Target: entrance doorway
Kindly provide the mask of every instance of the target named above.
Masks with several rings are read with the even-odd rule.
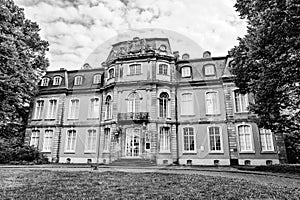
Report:
[[[126,157],[131,158],[138,157],[140,156],[141,146],[140,129],[128,128],[130,129],[126,129],[126,146],[125,144]]]

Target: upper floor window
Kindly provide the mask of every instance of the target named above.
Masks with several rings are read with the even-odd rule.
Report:
[[[248,95],[246,94],[242,94],[238,91],[240,90],[234,90],[234,99],[235,111],[238,112],[248,112],[249,101],[248,100]]]
[[[96,150],[96,130],[94,129],[90,129],[89,131],[88,129],[85,145],[85,151],[88,152],[95,152]]]
[[[100,105],[100,101],[99,98],[93,98],[91,99],[90,100],[89,116],[91,118],[99,118]]]
[[[79,99],[72,99],[70,100],[69,113],[69,119],[78,119],[79,115]]]
[[[159,64],[158,69],[158,74],[164,75],[168,75],[168,65],[166,64]]]
[[[140,98],[138,94],[139,93],[133,92],[135,93],[131,93],[128,97],[128,112],[132,112],[135,113],[140,112]]]
[[[194,110],[193,95],[192,93],[185,93],[181,95],[181,114],[184,115],[192,115],[194,114]]]
[[[219,108],[218,93],[214,91],[210,91],[212,92],[206,92],[206,114],[219,114]]]
[[[56,118],[57,108],[57,100],[55,99],[51,99],[50,98],[49,103],[47,118],[50,119],[54,119]]]
[[[274,151],[273,138],[271,130],[265,129],[260,129],[260,138],[262,151]]]
[[[184,151],[187,152],[192,152],[190,151],[194,152],[196,150],[195,145],[195,140],[194,129],[191,127],[186,127],[184,128],[183,129],[183,137]]]
[[[109,147],[110,135],[110,129],[109,128],[105,128],[104,131],[104,145],[102,146],[104,146],[103,150],[105,151],[109,151]]]
[[[30,144],[30,146],[33,146],[37,148],[38,147],[39,139],[40,131],[38,130],[32,130]]]
[[[43,151],[50,152],[51,152],[52,143],[53,131],[54,130],[45,130],[44,138],[43,147]]]
[[[42,77],[41,86],[48,86],[49,82],[50,79],[46,77],[44,77],[43,79]]]
[[[108,78],[110,79],[115,77],[114,70],[114,68],[110,68],[112,69],[109,69],[108,74]]]
[[[187,77],[191,77],[191,67],[189,66],[184,66],[186,67],[182,67],[181,70],[181,77],[184,77],[182,78]]]
[[[42,119],[43,112],[44,106],[44,100],[37,100],[36,103],[35,111],[34,115],[34,119]]]
[[[141,64],[131,64],[133,65],[129,65],[129,75],[136,75],[141,74]]]
[[[76,135],[76,130],[72,129],[70,130],[68,130],[66,136],[66,141],[65,139],[66,143],[65,150],[68,152],[73,152],[75,151]]]
[[[250,125],[240,125],[237,127],[238,131],[239,142],[240,150],[241,152],[246,151],[253,151],[252,136],[251,129]]]
[[[58,76],[55,76],[53,79],[53,85],[57,85],[57,86],[61,85],[62,77]]]
[[[83,81],[83,77],[81,76],[76,76],[74,79],[74,85],[82,85]]]
[[[106,111],[105,109],[106,113],[105,119],[112,119],[112,99],[110,95],[109,94],[106,98],[105,105],[106,103]]]
[[[204,68],[204,75],[207,76],[215,76],[216,72],[215,74],[215,66],[211,64],[207,64],[209,65],[205,65]]]
[[[169,127],[161,127],[160,130],[160,152],[170,152],[170,134]]]
[[[208,127],[209,139],[209,144],[211,153],[212,152],[218,152],[222,151],[221,138],[220,128],[219,127],[211,126],[213,127]]]
[[[101,83],[101,74],[95,74],[93,78],[93,82],[94,84],[98,84]]]
[[[168,93],[164,92],[162,92],[159,97],[159,116],[163,118],[167,118],[168,117],[168,113],[169,105],[168,106],[169,97]]]

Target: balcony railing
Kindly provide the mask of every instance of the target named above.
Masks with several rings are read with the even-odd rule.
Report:
[[[127,113],[118,113],[118,121],[125,121],[129,122],[132,121],[137,122],[141,122],[148,121],[149,119],[149,113],[147,112],[140,112],[134,113],[131,112]]]

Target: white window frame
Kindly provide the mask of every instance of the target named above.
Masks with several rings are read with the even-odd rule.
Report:
[[[42,119],[43,117],[45,105],[45,100],[43,99],[37,99],[35,103],[35,106],[34,119]],[[38,102],[42,102],[42,106],[39,106]]]
[[[203,68],[204,76],[208,76],[208,77],[212,76],[216,76],[216,69],[214,64],[207,64],[203,66]],[[209,69],[208,72],[210,72],[210,73],[206,73],[207,71],[205,70],[209,67],[210,67],[210,71]],[[212,68],[213,73],[211,73],[211,70]]]
[[[189,91],[181,93],[181,105],[180,103],[181,110],[181,114],[182,116],[186,116],[195,115],[194,108],[194,96],[193,92],[190,92]],[[193,107],[191,108],[193,108],[191,113],[185,113],[185,109],[183,105],[184,100],[183,97],[183,96],[187,94],[191,94],[191,105],[189,105]]]
[[[74,77],[74,85],[77,86],[84,84],[83,83],[83,76],[79,75],[78,75]]]
[[[104,101],[105,109],[105,120],[109,120],[113,118],[113,112],[112,114],[113,110],[113,99],[111,94],[108,94],[107,96],[106,94],[105,103]],[[110,96],[111,100],[110,103],[110,107],[108,107],[107,100],[108,96]]]
[[[96,152],[97,144],[97,130],[95,128],[91,128],[87,130],[86,138],[85,143],[85,151],[83,152],[88,153],[94,153]],[[91,136],[89,135],[89,131],[91,131],[93,135]]]
[[[80,102],[81,101],[77,98],[71,98],[69,102],[69,108],[68,119],[79,119]],[[77,110],[73,111],[72,106],[72,102],[73,100],[77,100],[78,102],[78,106],[74,108],[77,108],[75,109]]]
[[[270,129],[265,129],[261,128],[260,130],[259,128],[260,141],[261,147],[261,151],[264,152],[274,152],[275,148],[274,147],[273,134]],[[269,142],[268,142],[267,135],[268,133],[270,136]],[[262,148],[265,147],[266,147],[266,149]],[[267,147],[270,146],[270,148]],[[269,143],[270,141],[270,144],[267,143]]]
[[[170,118],[170,111],[171,97],[169,91],[163,90],[159,92],[158,95],[158,107],[157,105],[158,111],[158,116],[159,118]],[[161,99],[160,96],[162,93],[166,93],[168,94],[168,98],[166,102],[166,116],[163,116],[161,117],[160,102]]]
[[[88,114],[88,118],[97,119],[100,117],[100,98],[96,97],[93,97],[89,99],[89,105]],[[97,99],[98,99],[98,104],[99,105],[95,106],[95,103],[91,103],[93,102],[91,101]]]
[[[192,70],[191,66],[183,66],[180,68],[181,72],[181,76],[182,78],[186,78],[191,77],[192,71]]]
[[[70,153],[75,153],[76,149],[77,138],[77,134],[78,134],[76,129],[69,129],[67,130],[66,131],[65,147],[65,152]],[[69,141],[68,132],[71,131],[74,133],[75,130],[75,137],[74,134],[71,138],[70,147],[74,147],[69,149],[68,148],[68,139]],[[74,137],[75,139],[72,138]]]
[[[205,94],[205,103],[206,111],[206,115],[219,115],[220,113],[220,99],[219,92],[214,90],[209,90],[211,91],[206,91]],[[209,113],[207,100],[208,95],[208,93],[216,93],[216,111],[211,113],[210,111]]]
[[[186,126],[182,128],[182,140],[183,138],[182,143],[183,153],[197,153],[196,137],[196,135],[195,128],[191,126]],[[185,147],[185,142],[184,137],[185,139],[184,130],[186,128],[192,128],[193,132],[194,148],[194,150],[186,150]]]
[[[46,129],[44,133],[43,146],[43,152],[51,152],[52,148],[52,143],[54,131],[51,129]]]
[[[141,75],[142,73],[142,64],[140,63],[133,63],[129,65],[128,66],[128,74],[126,74],[130,76],[137,75]],[[131,66],[135,66],[134,72],[135,73],[131,74],[130,67]],[[139,65],[141,70],[140,69],[140,73],[137,73],[137,67],[136,66]]]
[[[170,65],[168,63],[162,62],[157,62],[157,74],[160,75],[166,76],[170,75]],[[164,70],[163,68],[162,71],[164,73],[160,73],[159,71],[160,65],[166,65],[167,67],[167,72],[165,75]]]
[[[222,128],[221,126],[213,125],[209,126],[207,128],[208,141],[209,153],[222,153],[224,152],[223,147],[223,141]],[[220,140],[220,148],[222,149],[218,150],[211,150],[211,142],[209,129],[211,128],[219,128]],[[215,143],[216,145],[216,140]]]
[[[161,128],[160,126],[159,135],[160,152],[161,153],[169,153],[171,152],[170,148],[171,150],[171,128],[166,126],[162,126]],[[166,132],[163,132],[163,130],[166,130]]]
[[[54,76],[53,81],[53,85],[57,85],[57,86],[61,85],[62,77],[58,76]]]
[[[93,77],[93,84],[97,84],[101,83],[101,74],[95,74]]]
[[[253,134],[252,125],[247,123],[243,123],[236,125],[236,131],[238,139],[239,148],[239,152],[242,153],[255,153],[254,146]],[[248,149],[244,150],[242,148],[240,138],[239,127],[242,126],[249,126],[250,128],[249,127],[250,135],[250,145],[251,149],[247,150]]]
[[[234,108],[235,113],[248,113],[249,111],[248,107],[249,105],[249,97],[247,93],[245,94],[240,94],[239,92],[238,99],[239,102],[236,102],[236,93],[239,89],[237,88],[232,90],[234,91],[232,92]],[[244,98],[245,102],[245,108],[243,107],[242,102],[242,98]],[[238,111],[237,108],[236,104],[238,103],[241,109],[241,111]]]
[[[136,113],[141,112],[141,98],[139,94],[140,93],[134,92],[133,92],[129,94],[127,98],[127,112],[130,113]],[[131,98],[131,95],[133,95],[137,98]]]
[[[43,79],[42,77],[41,86],[48,86],[49,84],[50,78],[46,77],[44,77]]]
[[[35,146],[33,147],[38,148],[39,144],[40,132],[40,130],[36,129],[32,129],[31,132],[30,142],[30,146]]]
[[[106,153],[110,151],[110,141],[111,129],[109,128],[104,128],[103,132],[104,131],[103,137],[104,135],[103,142],[103,152],[107,152]],[[108,130],[108,134],[107,135],[105,130]]]
[[[47,119],[56,119],[58,107],[58,99],[54,98],[52,98],[48,100],[48,106]],[[50,109],[51,107],[51,101],[56,101],[56,104],[55,109]]]

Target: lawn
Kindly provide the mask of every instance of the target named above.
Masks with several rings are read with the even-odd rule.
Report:
[[[300,188],[281,187],[275,184],[270,185],[260,184],[256,184],[243,179],[236,179],[198,175],[185,175],[171,174],[147,173],[101,172],[75,172],[31,170],[14,170],[0,170],[0,199],[101,199],[290,199],[299,199],[300,195]]]

